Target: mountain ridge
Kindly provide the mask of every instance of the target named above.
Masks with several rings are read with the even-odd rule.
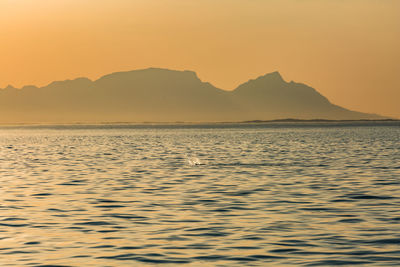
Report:
[[[233,121],[268,120],[291,118],[300,119],[388,119],[383,116],[352,111],[338,106],[332,103],[315,89],[304,84],[293,82],[286,82],[278,71],[266,74],[250,80],[240,85],[232,91],[228,91],[218,88],[207,82],[202,81],[194,71],[181,71],[158,68],[149,68],[138,70],[116,72],[104,75],[94,81],[84,77],[61,81],[54,81],[43,87],[25,86],[19,89],[9,86],[0,90],[0,122],[39,122],[76,122],[151,121],[166,122],[177,121],[200,122]]]

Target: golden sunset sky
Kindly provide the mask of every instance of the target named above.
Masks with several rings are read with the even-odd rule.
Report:
[[[0,0],[0,89],[10,84],[16,87],[30,85],[43,86],[53,81],[84,77],[95,79],[112,72],[155,67],[196,71],[201,79],[222,89],[231,90],[243,82],[277,69],[287,81],[291,80],[308,84],[330,99],[333,103],[358,111],[374,113],[400,118],[400,0],[394,0],[80,0]]]

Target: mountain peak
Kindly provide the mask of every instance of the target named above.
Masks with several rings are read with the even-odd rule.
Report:
[[[196,72],[188,70],[173,70],[164,68],[150,67],[150,68],[127,71],[116,72],[102,76],[96,82],[112,79],[130,78],[135,77],[154,77],[151,79],[161,79],[162,77],[165,79],[170,79],[173,77],[177,78],[178,77],[187,77],[191,79],[199,80],[198,76],[197,76]]]
[[[282,77],[280,73],[277,71],[273,71],[275,72],[268,73],[264,75],[259,77],[258,79],[273,81],[280,82],[285,82]]]
[[[240,92],[248,94],[250,92],[246,89],[248,88],[253,88],[253,90],[259,91],[263,91],[267,88],[271,88],[275,90],[281,87],[286,84],[281,75],[278,71],[268,73],[255,79],[252,79],[242,84],[233,91]]]
[[[199,79],[197,73],[191,70],[173,70],[165,68],[158,68],[153,67],[145,69],[143,71],[151,72],[155,73],[154,72],[170,74],[175,74],[180,75],[182,74],[187,76],[188,77],[194,78],[197,80]]]
[[[55,86],[65,85],[67,84],[71,86],[71,85],[75,85],[84,83],[85,84],[93,82],[89,78],[83,77],[79,77],[79,78],[63,80],[59,81],[54,81],[47,85],[48,86],[50,87]]]
[[[6,90],[12,90],[17,88],[13,87],[15,86],[9,85],[5,88],[3,89]]]

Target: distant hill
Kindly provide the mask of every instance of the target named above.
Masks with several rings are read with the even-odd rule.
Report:
[[[80,122],[84,123],[107,122],[174,122],[178,121],[193,122],[243,121],[248,120],[267,120],[291,118],[298,119],[386,119],[382,116],[351,111],[333,104],[314,89],[303,84],[284,81],[278,72],[271,73],[253,80],[248,81],[232,91],[226,91],[219,89],[208,83],[201,81],[193,71],[176,71],[164,69],[151,68],[149,69],[121,72],[106,75],[95,81],[84,78],[78,78],[74,80],[58,81],[43,87],[28,86],[18,89],[9,86],[4,89],[0,89],[0,123],[69,123]]]

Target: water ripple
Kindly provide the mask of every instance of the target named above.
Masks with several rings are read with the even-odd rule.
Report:
[[[396,126],[374,125],[366,126],[325,126],[277,125],[139,126],[104,126],[0,127],[0,266],[147,266],[151,265],[184,266],[341,266],[372,265],[398,266],[400,259],[400,128]]]

